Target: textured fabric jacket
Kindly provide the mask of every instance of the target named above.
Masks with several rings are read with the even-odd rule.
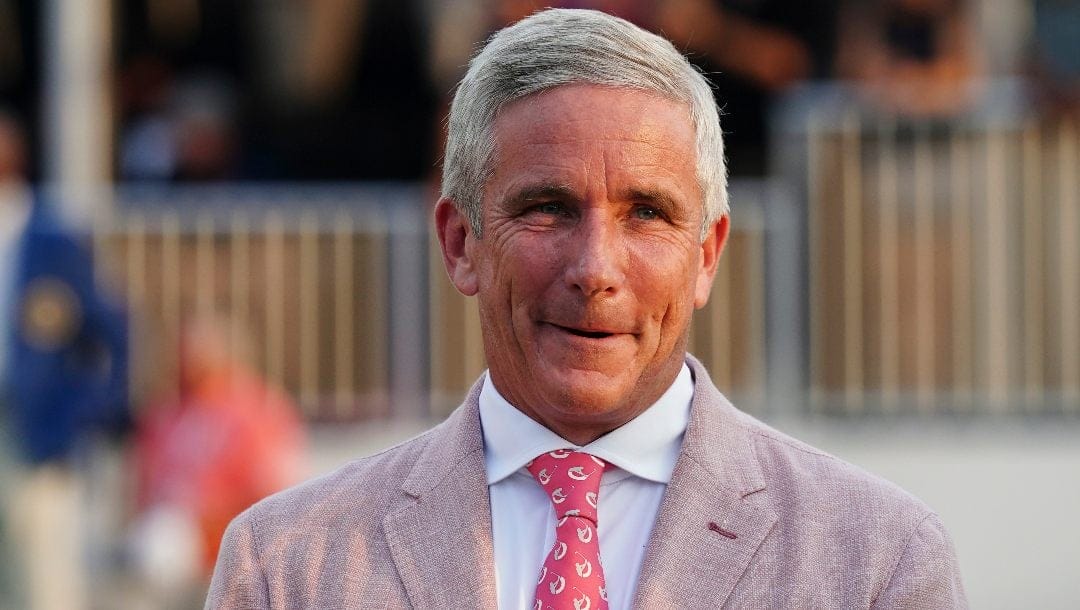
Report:
[[[965,598],[951,541],[937,516],[928,507],[894,485],[780,433],[734,408],[715,387],[702,365],[689,356],[695,387],[691,416],[680,457],[656,519],[634,600],[634,608],[966,608]],[[491,525],[477,397],[481,385],[477,382],[462,405],[444,423],[414,439],[260,502],[237,518],[225,534],[206,608],[496,608],[496,599]]]

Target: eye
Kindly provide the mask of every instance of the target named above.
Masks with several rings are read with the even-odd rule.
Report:
[[[659,211],[654,208],[647,206],[636,206],[632,212],[635,219],[642,220],[655,220],[661,218]]]
[[[564,202],[557,200],[550,201],[538,202],[524,209],[520,214],[523,221],[535,226],[542,226],[547,227],[554,226],[568,218],[571,214],[571,208],[567,206]]]
[[[553,202],[548,202],[537,205],[534,209],[541,214],[552,215],[559,215],[565,212],[561,204]]]

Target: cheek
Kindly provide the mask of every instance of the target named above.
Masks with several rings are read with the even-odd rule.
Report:
[[[697,289],[696,261],[685,256],[673,257],[660,257],[641,263],[641,273],[638,279],[638,288],[639,302],[647,312],[659,334],[656,342],[667,344],[674,342],[685,332],[693,312]]]
[[[520,314],[527,314],[529,309],[543,304],[545,293],[557,279],[557,267],[548,259],[537,255],[538,250],[527,244],[518,244],[514,248],[494,257],[495,260],[485,274],[485,298],[490,308],[512,316],[516,322]]]
[[[532,291],[538,287],[550,284],[559,273],[564,261],[559,258],[565,249],[560,240],[545,238],[544,234],[536,235],[527,232],[519,232],[515,237],[502,243],[498,253],[494,257],[494,279],[503,286],[512,286],[517,290]]]
[[[648,299],[672,303],[681,302],[687,298],[692,299],[698,273],[698,252],[684,247],[675,248],[669,247],[640,248],[632,258],[633,274],[638,277]]]

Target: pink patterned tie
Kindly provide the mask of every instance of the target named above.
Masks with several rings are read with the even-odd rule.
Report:
[[[568,450],[557,450],[537,457],[526,466],[551,499],[557,520],[555,543],[542,568],[538,580],[534,610],[607,610],[608,604],[597,534],[597,498],[602,474],[606,466],[605,462],[587,453]]]

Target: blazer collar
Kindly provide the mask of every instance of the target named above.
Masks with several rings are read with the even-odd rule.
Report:
[[[662,502],[646,552],[633,606],[640,608],[721,606],[749,565],[754,554],[778,519],[763,500],[765,484],[747,427],[749,418],[734,408],[714,386],[704,366],[690,355],[686,357],[695,381],[691,415],[680,456]],[[478,400],[482,379],[473,386],[462,406],[430,433],[413,468],[401,488],[415,500],[384,518],[384,528],[393,559],[413,607],[496,607],[494,559]]]
[[[413,608],[458,607],[493,608],[497,605],[490,509],[483,454],[483,443],[477,401],[481,385],[478,381],[469,393],[464,403],[448,419],[426,435],[426,443],[410,473],[403,482],[402,489],[415,500],[384,517],[383,526],[392,557]]]
[[[700,362],[688,355],[687,360],[695,379],[695,390],[690,419],[679,460],[664,496],[646,552],[634,602],[636,608],[669,607],[697,607],[722,605],[746,570],[754,554],[776,522],[777,516],[764,502],[765,482],[754,450],[752,437],[747,430],[748,418],[732,406],[715,387]]]

